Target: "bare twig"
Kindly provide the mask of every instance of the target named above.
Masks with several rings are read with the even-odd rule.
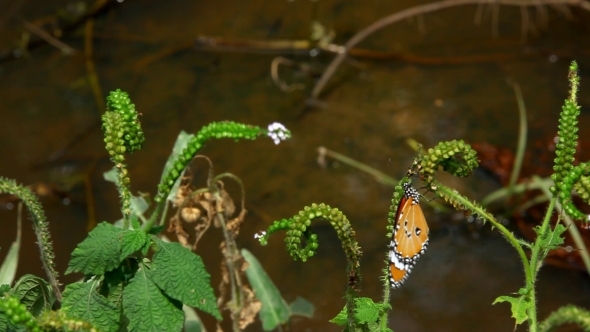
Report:
[[[279,56],[273,59],[271,63],[271,76],[274,83],[284,92],[292,92],[297,90],[301,90],[305,89],[305,85],[301,83],[288,84],[281,80],[279,76],[279,66],[284,65],[292,67],[297,67],[298,65],[293,61],[284,57]]]
[[[413,7],[403,10],[382,18],[358,32],[341,48],[341,52],[334,58],[322,75],[313,90],[311,98],[317,99],[330,79],[334,74],[337,69],[347,56],[349,51],[356,45],[372,34],[381,29],[392,24],[411,17],[437,11],[448,8],[466,5],[489,3],[496,5],[521,6],[559,5],[560,9],[566,8],[565,5],[576,6],[588,11],[590,11],[590,2],[587,0],[445,0],[437,2]]]
[[[36,25],[26,20],[22,20],[23,24],[25,28],[34,34],[38,36],[44,40],[49,44],[61,50],[64,54],[68,55],[72,55],[76,53],[76,50],[52,36],[44,30]]]
[[[94,20],[90,17],[86,22],[84,32],[85,36],[84,41],[85,48],[84,49],[87,74],[89,84],[94,96],[95,100],[98,110],[98,114],[101,114],[105,109],[105,108],[102,90],[93,59],[93,40]]]

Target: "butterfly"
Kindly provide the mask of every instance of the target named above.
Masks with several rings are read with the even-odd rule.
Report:
[[[411,186],[411,182],[402,183],[403,191],[403,196],[399,203],[394,223],[394,227],[391,240],[389,247],[389,271],[390,283],[392,288],[399,288],[407,279],[418,259],[426,250],[428,243],[429,229],[425,218],[419,203],[420,195],[416,189]]]

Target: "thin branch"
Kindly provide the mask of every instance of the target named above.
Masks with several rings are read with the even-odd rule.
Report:
[[[349,51],[356,45],[377,31],[382,29],[392,24],[409,18],[415,16],[433,12],[448,8],[460,6],[487,3],[492,3],[497,5],[520,6],[561,5],[567,5],[576,6],[588,11],[590,11],[590,2],[586,0],[446,0],[437,2],[413,7],[403,10],[382,18],[358,32],[341,48],[339,54],[332,61],[322,75],[313,90],[310,98],[317,99],[334,73],[347,56]]]
[[[59,40],[52,36],[44,30],[36,25],[24,19],[22,22],[25,28],[41,38],[49,44],[61,50],[64,54],[68,55],[72,55],[76,53],[76,50]]]

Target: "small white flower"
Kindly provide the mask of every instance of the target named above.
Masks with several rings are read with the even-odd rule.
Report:
[[[282,140],[285,140],[290,137],[289,132],[285,126],[280,123],[276,122],[269,124],[268,127],[268,134],[267,134],[272,140],[273,138],[274,143],[278,145]]]
[[[255,239],[259,239],[265,236],[266,234],[266,232],[265,231],[261,231],[261,232],[255,234],[254,237]]]

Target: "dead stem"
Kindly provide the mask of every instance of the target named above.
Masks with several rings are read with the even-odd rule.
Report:
[[[36,25],[26,20],[22,21],[24,27],[31,32],[39,37],[45,41],[49,44],[61,50],[64,54],[68,55],[72,55],[76,53],[76,50],[52,36],[44,30]]]
[[[288,84],[280,79],[279,74],[279,66],[283,65],[291,67],[298,67],[298,65],[293,61],[284,57],[280,56],[273,59],[271,63],[271,77],[276,86],[277,86],[284,92],[292,92],[297,90],[301,90],[305,89],[305,85],[301,83]]]
[[[242,288],[242,282],[240,273],[236,270],[234,265],[237,261],[236,257],[239,257],[240,255],[237,249],[237,246],[233,238],[226,229],[225,219],[221,213],[217,213],[217,220],[221,226],[225,241],[225,250],[222,250],[228,271],[231,288],[231,301],[234,305],[231,309],[232,322],[234,331],[240,331],[239,324],[243,297]]]
[[[551,5],[566,5],[577,6],[585,10],[590,11],[590,2],[586,0],[496,0],[492,1],[488,0],[445,0],[443,1],[412,7],[382,18],[358,32],[347,42],[340,53],[332,61],[319,79],[312,92],[311,99],[313,100],[318,98],[328,82],[345,59],[351,49],[359,43],[377,31],[392,24],[411,17],[437,11],[448,8],[466,5],[489,3],[496,5],[518,6],[522,6],[526,7],[530,6]],[[476,14],[476,22],[480,21],[479,20],[480,7]]]
[[[95,65],[93,59],[93,40],[94,20],[91,18],[86,21],[84,32],[85,47],[84,51],[85,57],[85,61],[89,84],[94,96],[94,98],[100,115],[105,109],[103,95],[100,83],[98,76],[96,72]]]

